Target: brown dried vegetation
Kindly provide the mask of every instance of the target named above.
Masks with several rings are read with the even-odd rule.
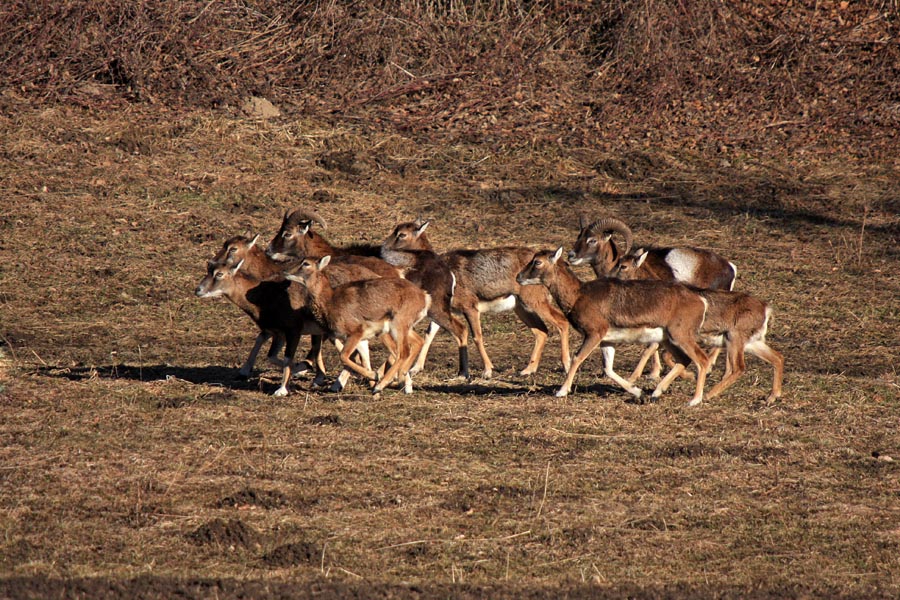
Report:
[[[734,2],[691,1],[298,3],[264,2],[14,2],[0,5],[0,352],[0,596],[7,597],[480,597],[896,597],[900,592],[900,462],[898,380],[900,185],[897,145],[900,68],[897,2]],[[768,338],[787,358],[783,399],[767,406],[770,368],[754,360],[736,386],[694,411],[686,408],[691,382],[678,382],[658,405],[635,405],[599,375],[599,356],[584,365],[572,396],[553,398],[562,377],[552,346],[535,377],[519,378],[531,336],[509,314],[485,317],[486,342],[497,367],[494,380],[455,383],[456,344],[442,332],[412,397],[389,390],[376,402],[358,383],[340,395],[314,391],[300,378],[288,398],[271,399],[279,373],[269,368],[245,383],[234,376],[256,333],[248,318],[225,302],[197,300],[191,292],[225,238],[248,231],[272,237],[285,210],[308,204],[324,216],[334,243],[380,242],[397,222],[423,215],[436,248],[524,243],[539,247],[572,246],[580,212],[615,215],[632,225],[637,244],[695,245],[716,250],[738,264],[737,288],[767,300],[775,311]],[[282,114],[265,120],[238,110],[251,93],[271,99]],[[623,366],[638,357],[637,347],[616,357]],[[336,373],[338,359],[331,348],[325,362]]]

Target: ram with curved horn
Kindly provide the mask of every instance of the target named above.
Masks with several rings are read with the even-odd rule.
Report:
[[[715,289],[732,290],[736,274],[736,266],[713,251],[691,247],[645,247],[647,255],[636,278],[666,281],[676,281],[704,289]],[[572,249],[567,256],[571,265],[589,264],[597,276],[615,276],[623,257],[627,256],[633,245],[633,234],[629,226],[617,218],[608,217],[587,223],[582,219],[581,230]],[[624,248],[620,248],[613,239],[616,234],[622,235]]]
[[[318,258],[329,255],[335,258],[346,256],[358,256],[373,259],[373,261],[357,261],[365,267],[377,272],[382,276],[397,277],[397,270],[380,259],[380,245],[358,244],[342,247],[333,246],[320,234],[312,226],[317,223],[325,230],[326,226],[324,219],[311,209],[301,208],[284,214],[279,231],[267,246],[266,253],[275,260],[282,261],[297,258],[313,257]]]
[[[571,265],[590,264],[597,276],[607,275],[614,270],[622,256],[627,255],[633,243],[633,235],[630,228],[621,220],[613,218],[605,218],[594,221],[590,221],[583,213],[579,219],[580,232],[572,251],[567,255]],[[614,234],[620,234],[623,239],[624,249],[620,249],[613,239]]]
[[[638,399],[644,392],[614,372],[613,363],[615,346],[624,343],[646,343],[652,341],[664,344],[677,361],[672,369],[657,385],[650,398],[654,402],[692,362],[697,367],[696,388],[690,406],[701,403],[709,359],[696,340],[707,310],[707,301],[694,291],[683,285],[652,280],[626,281],[602,276],[591,282],[581,282],[561,257],[563,252],[561,247],[555,251],[539,251],[517,276],[516,281],[524,287],[545,287],[565,314],[571,325],[584,336],[583,343],[573,359],[565,380],[555,395],[562,398],[570,392],[578,369],[598,345],[602,348],[604,373]]]
[[[708,393],[707,398],[713,398],[732,385],[745,370],[745,353],[750,353],[771,364],[773,368],[772,390],[767,400],[770,404],[781,396],[784,366],[784,356],[768,344],[765,338],[773,310],[765,302],[743,292],[705,289],[696,291],[707,301],[707,312],[700,330],[701,343],[716,350],[725,348],[727,359],[723,379]],[[625,281],[631,280],[647,256],[647,252],[639,247],[620,261],[618,279]]]
[[[628,274],[628,279],[647,279],[679,282],[702,289],[732,290],[737,272],[735,265],[713,251],[691,247],[644,247],[642,261],[633,273]],[[567,254],[570,265],[589,264],[598,278],[622,276],[621,268],[635,263],[626,260],[633,246],[634,239],[631,228],[620,219],[609,217],[591,221],[581,214],[580,219],[580,231],[572,250]],[[639,377],[648,359],[652,356],[654,360],[650,378],[659,379],[661,366],[657,352],[657,345],[651,344],[628,380],[634,381]],[[718,348],[710,356],[710,365],[714,364],[718,354]],[[623,246],[619,247],[613,238],[617,235],[621,236]]]

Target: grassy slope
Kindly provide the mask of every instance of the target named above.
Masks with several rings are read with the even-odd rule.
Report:
[[[786,164],[748,153],[730,163],[653,144],[613,153],[551,146],[506,153],[474,145],[432,146],[394,134],[377,134],[310,120],[258,122],[211,112],[93,112],[68,106],[36,106],[7,93],[2,128],[5,155],[0,163],[4,263],[0,273],[0,320],[6,343],[1,385],[0,571],[8,576],[129,578],[141,574],[300,582],[465,583],[536,587],[589,583],[614,589],[682,584],[706,591],[753,585],[777,594],[794,586],[851,593],[896,592],[900,535],[898,460],[897,299],[896,164],[861,164],[848,157]],[[432,240],[440,247],[521,242],[538,246],[571,245],[578,211],[615,214],[634,224],[638,240],[712,247],[739,264],[739,287],[771,300],[777,311],[770,341],[788,357],[784,400],[764,406],[771,371],[751,359],[750,373],[728,394],[693,411],[683,407],[691,386],[678,383],[658,406],[635,406],[597,374],[598,358],[578,376],[578,393],[562,401],[551,396],[562,376],[552,339],[537,378],[516,377],[526,358],[530,335],[509,316],[487,317],[488,345],[502,373],[497,380],[459,387],[449,384],[455,353],[448,337],[439,337],[432,369],[416,380],[421,390],[411,398],[393,393],[374,403],[361,390],[338,397],[308,392],[304,381],[288,399],[272,400],[273,371],[246,385],[231,378],[254,336],[248,320],[225,302],[200,302],[190,293],[223,238],[247,230],[273,235],[282,210],[303,204],[319,189],[333,193],[316,204],[339,242],[382,239],[395,221],[421,214],[433,219]],[[353,151],[356,174],[326,170],[321,157],[336,151]]]

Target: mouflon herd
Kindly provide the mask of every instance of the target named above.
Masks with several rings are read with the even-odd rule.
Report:
[[[452,335],[458,347],[458,377],[470,379],[468,344],[470,331],[483,365],[483,378],[491,378],[494,368],[484,344],[481,313],[513,310],[535,337],[529,362],[520,375],[536,373],[552,325],[560,334],[562,364],[567,376],[555,396],[566,396],[571,390],[577,370],[597,346],[601,346],[604,374],[638,399],[644,391],[635,384],[652,359],[650,376],[657,384],[650,397],[654,401],[692,364],[696,366],[695,389],[690,405],[702,403],[705,380],[722,348],[726,353],[725,373],[706,395],[711,399],[732,385],[745,370],[745,353],[753,354],[772,364],[774,371],[769,403],[781,396],[784,357],[765,342],[771,307],[745,292],[733,291],[737,267],[714,252],[690,247],[637,247],[630,227],[617,218],[581,219],[580,232],[571,251],[564,257],[563,248],[538,252],[524,245],[436,252],[425,233],[430,222],[421,219],[397,225],[381,245],[333,246],[317,229],[326,230],[325,221],[312,210],[300,209],[285,213],[279,231],[264,249],[257,244],[259,237],[232,236],[207,264],[207,273],[196,289],[197,297],[226,297],[251,317],[260,331],[239,376],[249,378],[261,347],[271,339],[268,360],[283,370],[276,396],[287,395],[292,373],[315,370],[314,388],[326,385],[322,341],[331,340],[338,350],[343,368],[329,389],[340,392],[354,374],[367,381],[376,396],[396,380],[407,394],[412,392],[412,375],[424,369],[431,342],[442,327]],[[626,379],[613,370],[616,345],[640,344],[646,347],[635,370]],[[388,349],[385,364],[373,370],[368,342],[375,337]],[[582,345],[571,358],[568,344],[570,326],[583,335]],[[597,277],[591,281],[581,281],[569,265],[589,265]],[[310,336],[310,349],[305,358],[296,359],[301,336]],[[413,327],[427,317],[431,322],[423,338]],[[663,376],[659,348],[664,350],[668,371]]]

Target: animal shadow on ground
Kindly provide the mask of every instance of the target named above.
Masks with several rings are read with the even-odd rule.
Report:
[[[480,395],[513,396],[525,394],[532,390],[527,387],[521,386],[521,381],[517,387],[508,387],[496,385],[488,385],[483,383],[469,382],[459,380],[442,383],[420,385],[416,387],[424,391],[447,394],[464,395]]]
[[[93,379],[124,380],[146,382],[175,379],[197,385],[210,385],[221,386],[229,390],[266,391],[270,386],[273,390],[278,386],[274,383],[261,386],[260,379],[264,379],[263,374],[257,372],[248,379],[240,378],[236,369],[231,367],[213,366],[182,367],[163,364],[145,365],[116,364],[116,365],[66,367],[43,366],[33,369],[32,373],[51,378],[65,379],[71,381],[87,381]],[[459,381],[443,384],[423,385],[415,387],[424,391],[452,394],[475,395],[519,395],[534,391],[526,387],[518,387],[495,386]],[[332,393],[317,389],[328,399],[352,399],[358,396],[367,398],[370,394],[357,380],[352,380],[353,387],[341,393]],[[300,383],[295,375],[295,384]]]
[[[125,364],[98,366],[82,366],[65,368],[44,366],[37,368],[31,372],[47,377],[65,379],[71,381],[85,381],[93,379],[124,380],[147,382],[175,379],[197,385],[212,385],[235,391],[245,390],[269,393],[277,387],[276,383],[266,384],[257,373],[249,379],[239,378],[236,368],[217,366],[181,367],[162,364],[137,366]],[[458,395],[483,396],[518,396],[530,394],[553,396],[559,388],[558,384],[542,385],[529,385],[523,381],[497,379],[493,382],[451,380],[441,383],[424,383],[414,387],[424,392]],[[602,383],[593,383],[588,385],[575,385],[574,393],[591,395],[612,401],[619,400],[629,404],[649,404],[649,389],[641,399],[636,399],[616,386]],[[316,391],[322,394],[324,399],[340,400],[367,399],[371,394],[357,382],[352,388],[339,393],[327,392],[325,388]],[[298,382],[295,377],[295,390],[300,391],[296,386]]]
[[[84,381],[96,378],[117,380],[116,379],[146,382],[171,379],[183,380],[193,384],[205,384],[220,385],[236,390],[247,389],[245,390],[259,389],[252,376],[250,379],[241,379],[237,373],[237,369],[219,366],[187,367],[180,367],[162,364],[137,366],[124,364],[97,366],[81,366],[68,368],[50,367],[40,367],[31,371],[42,376],[65,379],[72,381]]]

